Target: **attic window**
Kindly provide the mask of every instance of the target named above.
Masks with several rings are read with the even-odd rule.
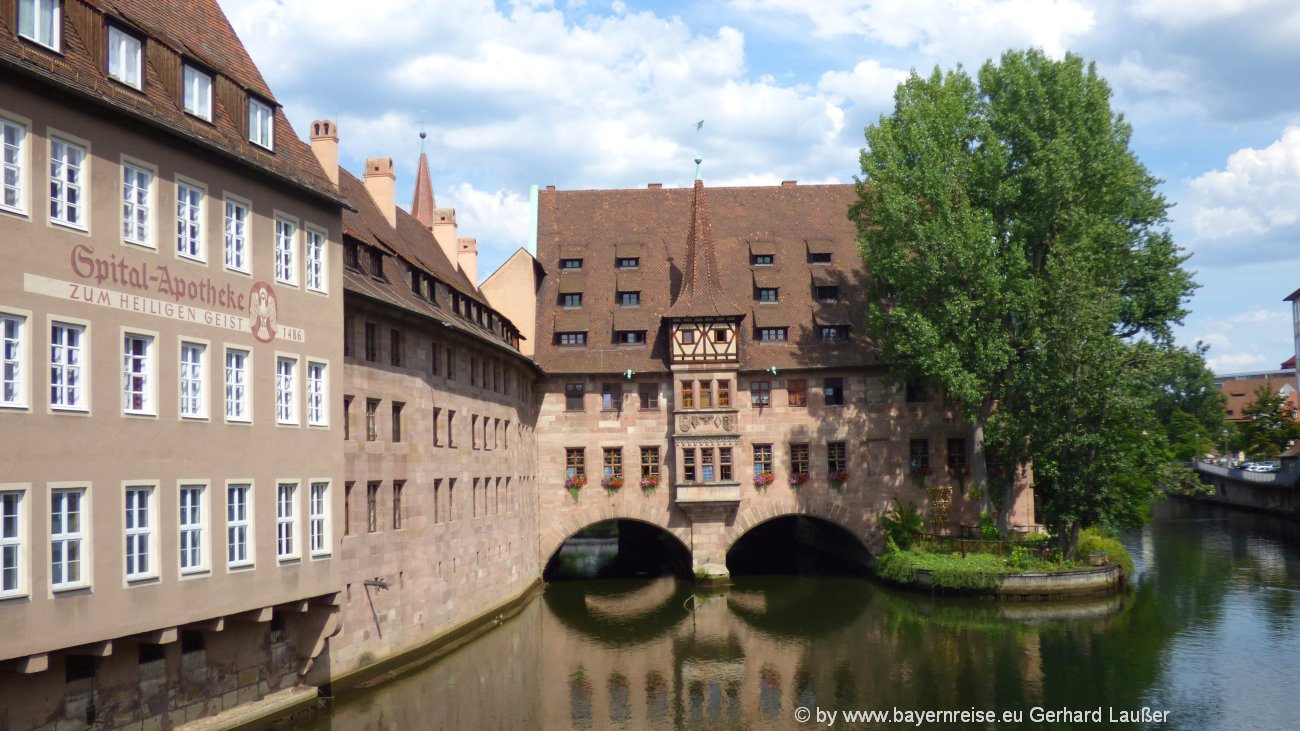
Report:
[[[273,150],[273,127],[274,113],[272,107],[250,96],[249,101],[249,118],[248,122],[249,138],[251,142],[269,150]]]
[[[55,51],[59,51],[61,21],[60,0],[18,0],[18,35]]]
[[[751,257],[751,266],[772,266],[774,263],[774,257],[770,254],[753,254]]]
[[[141,89],[141,41],[134,36],[110,24],[107,31],[108,37],[108,74],[112,78],[136,89]]]
[[[212,75],[185,63],[185,111],[201,119],[212,122]]]
[[[634,269],[639,268],[639,257],[619,257],[616,262],[617,267],[620,269]]]
[[[564,270],[581,270],[583,260],[580,258],[566,258],[560,260],[560,268]]]
[[[810,252],[808,255],[808,264],[830,264],[832,261],[832,254],[828,252],[820,252],[816,253]]]
[[[826,325],[819,328],[821,342],[830,342],[839,341],[847,339],[848,331],[848,327],[844,325]]]
[[[410,283],[412,292],[418,296],[422,296],[421,279],[420,272],[413,266],[409,267]]]
[[[378,249],[371,249],[370,254],[370,273],[371,277],[379,281],[387,281],[383,271],[383,255]]]
[[[353,242],[347,242],[345,245],[345,254],[344,261],[345,267],[359,271],[361,268],[359,260],[359,248],[357,244]]]
[[[818,286],[815,288],[816,300],[823,302],[833,302],[838,300],[838,286],[830,285],[832,286]]]

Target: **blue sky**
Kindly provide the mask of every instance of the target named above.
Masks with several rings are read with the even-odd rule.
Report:
[[[852,181],[864,127],[892,108],[892,89],[910,71],[962,65],[973,71],[1006,49],[1036,46],[1057,57],[1069,50],[1095,62],[1114,89],[1113,105],[1134,125],[1133,146],[1173,204],[1171,227],[1201,285],[1179,339],[1210,343],[1210,364],[1220,373],[1270,369],[1292,354],[1290,313],[1282,299],[1300,286],[1300,42],[1300,4],[1290,0],[717,0],[712,2],[397,0],[221,0],[225,10],[300,134],[317,117],[339,122],[343,166],[357,172],[366,157],[392,156],[398,169],[398,201],[409,203],[423,118],[438,204],[457,208],[461,235],[478,237],[482,278],[527,240],[529,186],[553,184],[563,189],[689,185],[697,144],[705,158],[704,176],[709,185]]]

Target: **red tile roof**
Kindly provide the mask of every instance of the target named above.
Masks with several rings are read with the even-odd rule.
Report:
[[[345,290],[427,317],[438,319],[450,327],[517,352],[500,334],[480,325],[474,319],[454,313],[451,303],[442,299],[435,305],[412,291],[409,267],[413,265],[467,299],[476,302],[512,331],[518,331],[514,324],[491,308],[486,299],[459,269],[452,265],[428,228],[399,207],[396,211],[397,227],[390,226],[360,179],[344,169],[339,170],[339,188],[354,210],[343,211],[343,236],[385,252],[382,265],[385,281],[378,280],[368,274],[345,267]]]
[[[72,93],[263,172],[303,190],[336,202],[342,202],[307,144],[297,137],[266,83],[215,0],[63,0],[59,52],[16,36],[14,0],[1,0],[0,5],[0,69]],[[142,52],[142,88],[138,90],[111,79],[106,72],[106,24],[108,20],[145,36]],[[183,111],[181,93],[182,64],[184,58],[215,72],[211,123]],[[250,142],[247,133],[247,95],[251,93],[274,106],[274,151],[268,151]]]
[[[1220,387],[1227,400],[1226,407],[1226,420],[1233,422],[1243,422],[1248,419],[1244,414],[1245,408],[1256,400],[1255,392],[1262,386],[1267,388],[1270,393],[1276,394],[1285,387],[1289,386],[1292,390],[1286,401],[1293,408],[1297,407],[1296,380],[1294,376],[1265,376],[1266,377],[1232,379],[1224,381]]]
[[[535,359],[549,372],[666,372],[667,343],[663,319],[693,276],[697,304],[710,287],[718,302],[730,302],[743,313],[739,356],[742,369],[836,367],[875,364],[875,352],[864,334],[866,268],[856,246],[856,227],[846,215],[857,194],[852,184],[707,189],[707,219],[716,266],[698,253],[691,257],[692,226],[699,228],[694,204],[697,189],[649,189],[586,191],[539,190],[538,260],[548,272],[540,286]],[[755,342],[755,327],[788,327],[789,341],[782,343]],[[850,335],[846,341],[822,343],[818,325],[848,325]],[[647,345],[620,345],[613,342],[616,330],[647,330]],[[561,347],[556,341],[556,332],[587,331],[587,347]],[[816,282],[839,286],[837,302],[820,303],[813,294]],[[581,309],[560,307],[561,292],[583,292]],[[620,307],[616,297],[619,291],[640,291],[640,306]],[[756,302],[756,287],[778,287],[777,303]],[[773,266],[751,266],[751,254],[773,254]],[[559,259],[582,258],[582,270],[561,270]],[[639,257],[636,270],[616,268],[616,258]],[[812,253],[831,255],[830,264],[809,264]]]

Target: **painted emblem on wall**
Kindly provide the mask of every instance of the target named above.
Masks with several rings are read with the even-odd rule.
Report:
[[[250,322],[250,331],[259,342],[268,343],[274,339],[276,334],[277,304],[275,293],[271,286],[265,282],[259,281],[252,285],[250,292],[248,315]]]

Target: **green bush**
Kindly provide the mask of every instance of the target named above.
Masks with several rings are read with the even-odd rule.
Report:
[[[985,511],[980,514],[979,526],[981,539],[986,540],[1000,540],[1000,535],[998,529],[996,520],[990,512]]]
[[[907,584],[915,581],[916,573],[913,556],[910,552],[898,551],[892,551],[881,556],[876,562],[876,572],[881,578],[901,584]]]
[[[916,537],[924,528],[924,517],[918,507],[913,503],[909,502],[895,506],[881,515],[880,522],[882,527],[899,549],[906,551],[911,547]]]
[[[1019,539],[1021,542],[1028,543],[1035,543],[1050,540],[1051,537],[1046,533],[1040,532],[1033,532],[1025,535]]]
[[[937,588],[982,591],[994,589],[1000,584],[1002,573],[976,567],[964,567],[938,568],[931,570],[932,585]]]
[[[1095,551],[1104,553],[1109,561],[1120,565],[1126,577],[1132,576],[1134,569],[1132,557],[1124,546],[1116,539],[1106,535],[1097,528],[1087,528],[1082,531],[1077,547],[1077,554],[1082,560]]]

